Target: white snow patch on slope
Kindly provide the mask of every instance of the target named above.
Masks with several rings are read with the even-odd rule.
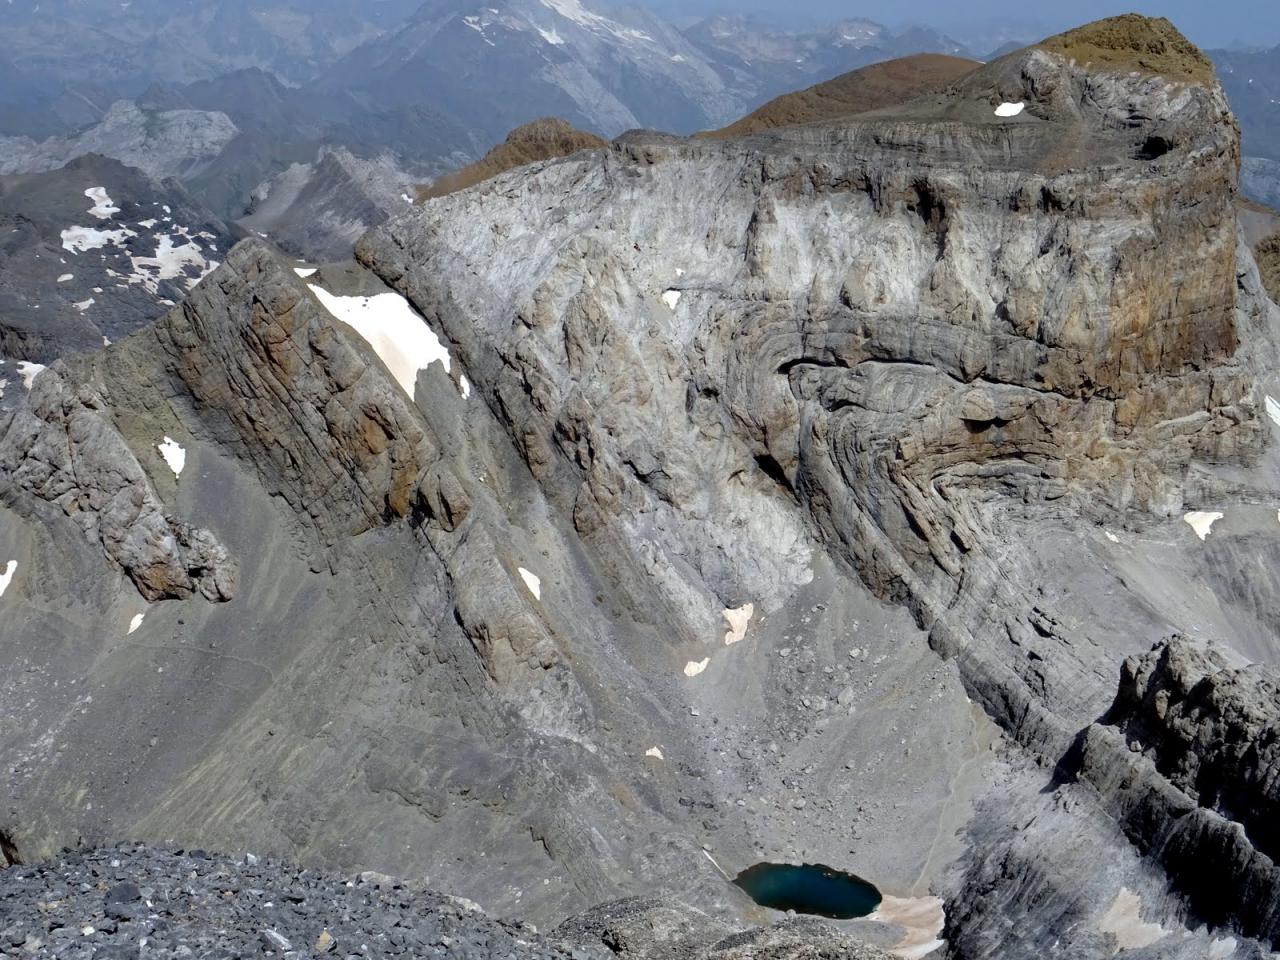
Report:
[[[682,297],[682,292],[674,289],[668,289],[662,295],[662,299],[669,309],[674,311],[678,305]]]
[[[695,677],[702,673],[706,669],[710,662],[710,658],[706,658],[699,662],[693,661],[688,662],[684,669],[685,676],[691,678]]]
[[[459,380],[459,389],[463,399],[469,399],[471,392],[471,386],[468,378],[464,375],[460,375]]]
[[[74,303],[73,305],[79,312],[84,312],[94,305],[95,300],[92,296],[86,300]]]
[[[546,43],[554,46],[563,45],[565,41],[554,28],[550,30],[545,30],[537,28],[538,32]]]
[[[17,569],[18,563],[12,560],[7,563],[4,573],[0,573],[0,597],[2,597],[7,590]]]
[[[120,208],[116,206],[103,187],[91,187],[84,192],[85,196],[92,200],[95,204],[87,211],[92,215],[101,219],[107,219],[120,212]]]
[[[1280,425],[1280,404],[1273,398],[1269,394],[1265,398],[1265,407],[1268,415],[1275,424]]]
[[[1114,935],[1120,950],[1139,949],[1152,945],[1169,934],[1160,924],[1143,922],[1140,913],[1142,905],[1140,897],[1126,887],[1122,887],[1112,904],[1098,923],[1099,932]]]
[[[160,236],[155,257],[130,257],[134,272],[129,283],[142,283],[154,296],[158,291],[159,281],[185,277],[185,269],[190,265],[198,270],[198,277],[186,277],[186,287],[191,289],[218,266],[218,262],[206,259],[198,243],[190,238],[184,228],[179,228],[175,236],[166,235]]]
[[[408,395],[413,398],[418,372],[439,360],[447,373],[450,368],[450,354],[422,317],[398,293],[390,292],[370,297],[333,295],[319,286],[311,286],[312,291],[334,317],[356,330],[379,356]]]
[[[62,283],[67,282],[74,279],[74,275],[70,273],[66,273],[68,274],[63,274],[58,277],[57,282]]]
[[[748,603],[736,609],[725,609],[722,613],[729,628],[724,637],[725,646],[734,645],[744,639],[748,624],[754,614],[754,603]]]
[[[1223,512],[1199,511],[1192,511],[1184,515],[1184,521],[1191,526],[1201,541],[1206,540],[1214,523],[1224,517]]]
[[[541,594],[541,582],[540,578],[524,567],[519,567],[518,572],[526,586],[535,599],[540,600]]]
[[[166,435],[161,443],[156,447],[164,459],[174,473],[176,478],[180,476],[185,466],[186,452],[183,447]]]
[[[45,365],[24,361],[17,363],[18,372],[22,376],[25,388],[30,391],[35,378],[46,369]]]
[[[577,0],[541,0],[544,6],[583,28],[607,32],[622,40],[654,42],[653,38],[647,34],[635,29],[626,27],[614,21],[588,10]]]
[[[650,757],[661,760],[665,759],[661,749],[655,746],[648,749],[645,754],[646,757]]]
[[[317,272],[317,268],[295,268],[295,273],[301,278],[305,279],[310,277]]]
[[[145,617],[145,612],[135,615],[131,620],[128,629],[128,634],[131,634],[137,630],[142,624]]]
[[[108,243],[113,244],[120,244],[130,237],[137,235],[124,227],[116,230],[101,230],[91,227],[73,226],[61,231],[62,246],[67,251],[77,254],[105,247]]]
[[[1003,102],[994,111],[996,117],[1009,118],[1017,116],[1022,113],[1025,108],[1025,104],[1021,102],[1014,103],[1010,102]]]

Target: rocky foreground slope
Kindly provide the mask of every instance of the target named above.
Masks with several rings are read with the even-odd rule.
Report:
[[[525,922],[491,920],[472,902],[369,871],[349,879],[256,857],[224,858],[199,850],[175,853],[126,844],[116,848],[64,855],[55,863],[0,870],[4,893],[0,908],[0,950],[17,957],[98,960],[139,956],[169,957],[324,956],[370,958],[448,957],[523,960],[598,960],[619,956],[636,960],[675,956],[713,960],[739,960],[764,956],[786,960],[839,956],[845,960],[888,960],[888,954],[850,940],[825,924],[800,920],[749,931],[735,931],[678,904],[640,898],[606,904],[545,934]]]
[[[6,803],[0,817],[13,859],[49,856],[64,842],[121,838],[271,852],[314,863],[412,876],[544,925],[626,895],[661,893],[734,925],[769,916],[724,879],[757,860],[821,861],[857,871],[886,893],[885,907],[848,931],[912,957],[943,948],[950,957],[1256,957],[1280,938],[1275,849],[1260,812],[1271,808],[1277,604],[1276,306],[1268,300],[1237,219],[1238,133],[1208,62],[1165,22],[1121,17],[994,61],[932,95],[844,120],[716,141],[633,133],[606,147],[516,170],[405,212],[359,242],[358,261],[302,275],[251,240],[158,323],[95,355],[57,363],[33,380],[29,403],[0,422],[6,664],[0,671]]]

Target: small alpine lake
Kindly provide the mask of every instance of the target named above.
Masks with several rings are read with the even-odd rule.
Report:
[[[832,919],[852,919],[867,916],[880,905],[882,896],[875,886],[859,877],[821,864],[795,864],[758,863],[741,872],[733,881],[758,904],[772,909],[820,916]]]

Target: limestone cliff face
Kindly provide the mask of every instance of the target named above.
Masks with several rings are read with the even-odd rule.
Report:
[[[1151,524],[1184,511],[1192,464],[1253,464],[1266,445],[1257,380],[1276,322],[1236,231],[1238,131],[1210,74],[1170,78],[1127,65],[1112,48],[1097,67],[1045,49],[1025,50],[970,74],[945,93],[848,121],[717,143],[631,134],[604,151],[521,170],[427,205],[366,235],[357,256],[411,299],[455,346],[461,363],[551,496],[571,511],[578,533],[615,567],[636,572],[691,624],[702,583],[727,604],[754,597],[768,605],[800,572],[783,513],[744,505],[763,484],[797,503],[824,546],[883,597],[907,604],[943,656],[956,658],[972,698],[1033,754],[1054,765],[1113,698],[1104,624],[1008,571],[1039,564],[1034,530],[1060,522]],[[1261,860],[1230,879],[1235,892],[1275,888]],[[1184,861],[1209,854],[1217,841],[1206,833],[1182,838]],[[1269,920],[1231,913],[1247,932],[1275,936]],[[1024,106],[1012,119],[995,115],[1000,103]]]

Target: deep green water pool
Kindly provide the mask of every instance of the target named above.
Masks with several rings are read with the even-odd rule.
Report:
[[[881,902],[881,894],[875,886],[859,877],[821,864],[792,864],[758,863],[739,874],[733,881],[759,904],[773,909],[820,916],[832,919],[851,919],[865,916],[873,912]]]

